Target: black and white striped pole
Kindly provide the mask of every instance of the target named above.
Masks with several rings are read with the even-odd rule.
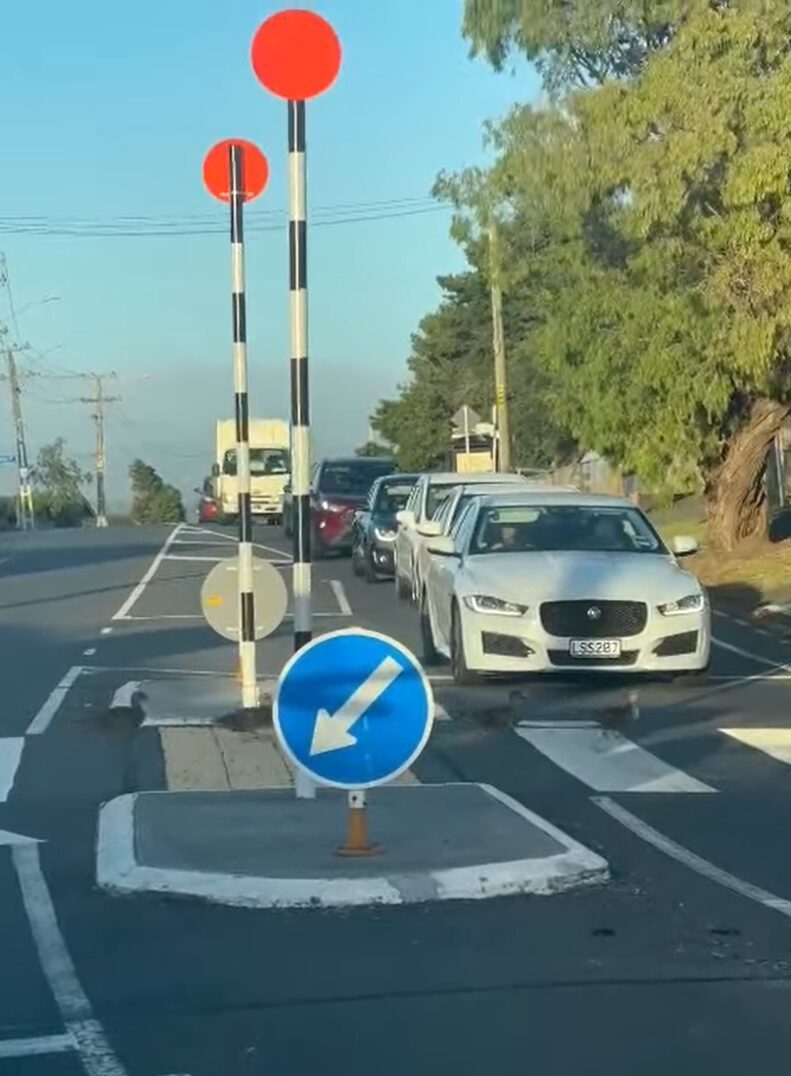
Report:
[[[306,152],[305,139],[305,101],[288,101],[289,189],[289,275],[291,342],[291,414],[292,446],[294,638],[294,651],[299,650],[312,639],[312,554],[311,541],[309,371],[308,362]]]
[[[287,10],[274,15],[262,24],[255,36],[252,47],[252,64],[257,77],[266,89],[287,102],[289,177],[289,271],[291,346],[291,406],[293,531],[294,650],[298,650],[312,639],[311,524],[310,493],[310,433],[307,258],[306,154],[306,101],[323,93],[333,85],[341,66],[341,47],[337,35],[328,22],[315,13],[302,10]]]
[[[248,710],[256,709],[260,702],[256,664],[254,579],[249,436],[249,417],[244,234],[244,203],[263,191],[268,177],[268,165],[265,158],[256,147],[244,142],[231,140],[215,146],[204,162],[204,179],[211,193],[230,206],[231,279],[232,285],[232,325],[236,446],[236,471],[238,498],[239,539],[238,550],[239,668],[242,690],[242,708]]]

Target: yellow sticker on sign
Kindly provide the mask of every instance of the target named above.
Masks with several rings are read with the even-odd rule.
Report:
[[[224,602],[224,598],[220,595],[210,595],[205,598],[205,604],[210,607],[220,607]]]

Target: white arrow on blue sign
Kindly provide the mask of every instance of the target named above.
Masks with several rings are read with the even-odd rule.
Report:
[[[385,635],[353,628],[319,637],[292,657],[281,673],[273,705],[273,722],[283,750],[294,763],[319,783],[345,789],[365,789],[390,781],[408,768],[422,752],[431,732],[434,710],[432,689],[419,662],[403,645]]]

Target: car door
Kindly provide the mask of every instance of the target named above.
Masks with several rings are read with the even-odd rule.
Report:
[[[410,571],[411,557],[411,533],[414,527],[414,523],[409,524],[399,523],[396,536],[395,556],[396,560],[396,573],[403,576]],[[411,512],[416,520],[418,515],[418,506],[421,502],[422,492],[426,483],[421,477],[416,484],[412,491],[405,507],[404,511]]]
[[[444,647],[449,650],[450,646],[452,609],[455,596],[457,574],[461,569],[463,557],[474,525],[477,509],[475,502],[470,502],[460,515],[450,534],[446,537],[453,541],[454,555],[450,556],[432,555],[429,567],[430,579],[430,599],[432,603],[432,622]]]
[[[425,582],[428,566],[432,555],[427,551],[431,540],[422,538],[417,551],[416,562],[417,588],[420,593]],[[456,494],[443,503],[435,515],[432,521],[441,527],[441,534],[447,534],[449,528],[448,523],[452,507],[456,499]]]
[[[378,479],[370,489],[364,506],[356,511],[352,527],[353,533],[353,556],[356,549],[360,555],[365,554],[367,541],[370,537],[371,518],[376,498],[382,482]]]

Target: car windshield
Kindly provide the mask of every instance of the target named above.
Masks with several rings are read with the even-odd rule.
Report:
[[[387,515],[394,515],[404,509],[414,486],[414,481],[394,480],[381,482],[373,509],[376,514]]]
[[[289,475],[289,454],[285,449],[277,448],[250,448],[250,472],[253,477],[284,475]],[[237,449],[231,449],[226,452],[224,459],[223,471],[226,475],[235,476],[237,472]]]
[[[356,462],[327,464],[323,467],[319,482],[320,489],[324,492],[344,495],[365,496],[376,479],[391,472],[394,464],[389,459],[378,462]]]
[[[455,491],[456,487],[452,485],[430,485],[427,493],[426,514],[426,519],[434,519],[439,509]]]
[[[637,508],[571,505],[556,506],[536,505],[485,507],[479,516],[470,546],[470,553],[477,554],[512,552],[602,552],[665,553],[666,549],[646,518]]]

